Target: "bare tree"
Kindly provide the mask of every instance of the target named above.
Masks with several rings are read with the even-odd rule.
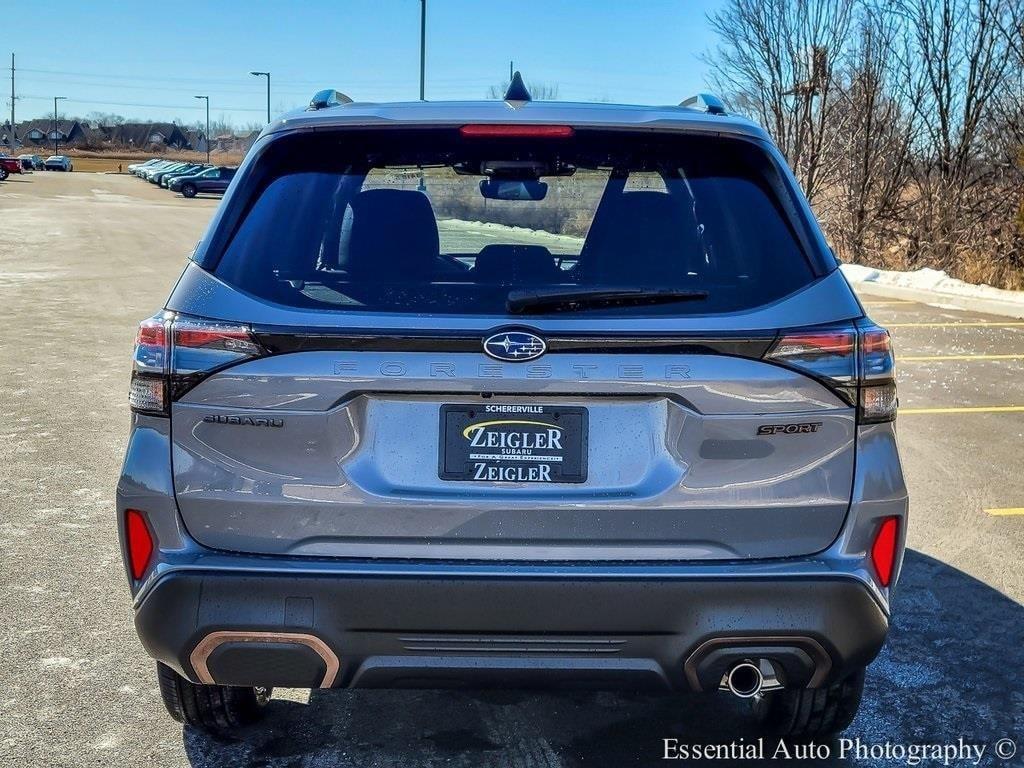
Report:
[[[712,69],[715,84],[735,107],[767,127],[798,178],[812,204],[819,201],[835,179],[838,156],[832,147],[840,114],[834,73],[842,57],[853,25],[855,0],[729,0],[725,7],[709,16],[709,23],[720,39],[718,47],[704,58]]]
[[[124,124],[128,120],[123,116],[116,113],[111,113],[99,111],[94,111],[86,114],[86,120],[94,125],[113,126]]]
[[[1008,5],[1001,0],[894,0],[889,9],[908,32],[897,83],[902,101],[914,110],[920,132],[913,169],[917,201],[910,255],[912,261],[923,259],[933,266],[956,271],[958,258],[971,248],[978,249],[991,231],[990,224],[1005,203],[1000,190],[1000,160],[984,140],[995,116],[994,105],[1005,96],[1012,59],[1004,32]]]
[[[1024,288],[1024,0],[731,0],[709,19],[721,42],[706,58],[714,81],[736,107],[767,127],[793,169],[837,250],[845,257],[897,268],[936,267],[968,280],[989,282],[1011,288]]]
[[[892,19],[864,8],[859,15],[856,33],[844,60],[837,111],[841,116],[836,122],[837,138],[833,150],[838,153],[837,188],[831,235],[842,256],[852,260],[874,262],[882,267],[879,251],[898,237],[908,207],[903,195],[909,179],[913,130],[913,111],[894,97],[893,74],[894,43],[901,32]]]

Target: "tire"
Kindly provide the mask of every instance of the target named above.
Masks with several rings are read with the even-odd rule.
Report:
[[[195,684],[182,677],[169,667],[158,662],[157,671],[160,693],[168,713],[177,721],[207,732],[222,732],[250,725],[261,717],[263,708],[270,698],[272,689]]]
[[[785,689],[765,694],[755,702],[755,715],[764,729],[774,735],[797,738],[812,738],[836,734],[846,729],[856,716],[861,701],[866,672],[862,669],[840,682],[821,689]]]
[[[0,167],[0,181],[3,181],[7,179],[9,175],[9,170],[8,172],[6,168]]]
[[[197,193],[197,190],[194,184],[189,183],[183,185],[181,191],[183,196],[187,198],[194,198]]]

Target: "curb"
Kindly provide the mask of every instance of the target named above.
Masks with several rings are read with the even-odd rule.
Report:
[[[869,282],[851,283],[851,287],[858,293],[888,298],[905,299],[932,305],[940,304],[947,307],[968,311],[1020,319],[1024,319],[1024,305],[995,299],[965,296]]]

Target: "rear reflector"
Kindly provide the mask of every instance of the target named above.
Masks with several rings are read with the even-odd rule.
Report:
[[[518,138],[568,138],[574,136],[574,130],[571,126],[561,125],[540,125],[476,124],[462,126],[460,130],[462,136],[469,138],[497,137]]]
[[[871,559],[880,584],[884,587],[889,587],[895,566],[899,529],[899,518],[891,517],[883,521],[876,535],[871,551]]]
[[[127,509],[125,515],[125,535],[130,571],[133,579],[138,580],[144,575],[150,562],[154,548],[154,542],[148,526],[141,512],[133,509]]]

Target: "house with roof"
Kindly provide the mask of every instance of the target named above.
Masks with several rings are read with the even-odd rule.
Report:
[[[60,119],[55,122],[51,119],[42,118],[18,123],[16,130],[18,138],[25,148],[44,148],[48,146],[52,147],[56,140],[60,145],[75,146],[87,146],[92,138],[92,129],[76,120]]]
[[[230,133],[225,133],[217,136],[213,139],[212,146],[213,151],[229,153],[246,153],[252,146],[259,135],[259,131],[250,131],[252,132],[242,134]]]
[[[206,152],[208,143],[205,131],[198,129],[186,129],[185,134],[190,148],[195,151],[200,152]]]
[[[10,152],[21,148],[21,143],[11,125],[9,121],[4,121],[0,126],[0,151]]]
[[[125,123],[120,125],[104,128],[108,141],[112,144],[128,148],[157,150],[166,148],[181,149],[193,149],[192,145],[188,137],[181,127],[173,123]]]

